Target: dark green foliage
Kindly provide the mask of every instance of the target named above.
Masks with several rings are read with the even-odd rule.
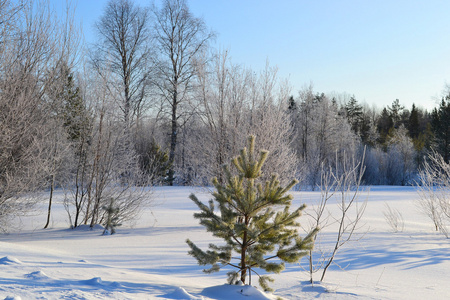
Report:
[[[388,134],[390,133],[394,126],[394,122],[391,116],[386,108],[385,107],[382,111],[380,116],[377,122],[377,129],[379,133],[379,141],[378,139],[379,144],[385,146],[386,142],[387,142]]]
[[[349,101],[349,102],[345,104],[344,108],[346,117],[354,133],[360,137],[363,144],[373,146],[373,141],[371,141],[371,135],[370,131],[371,127],[371,120],[369,115],[364,111],[363,107],[359,104],[354,96],[352,96]]]
[[[409,133],[411,138],[416,139],[418,138],[420,132],[419,115],[418,111],[415,105],[416,104],[413,104],[409,118],[408,127]]]
[[[296,104],[295,100],[293,96],[290,96],[288,100],[289,103],[288,108],[290,111],[294,111],[297,110],[297,102]]]
[[[356,134],[360,134],[361,132],[361,124],[363,120],[363,109],[361,105],[359,105],[355,97],[353,95],[345,106],[346,115],[350,125],[352,129]]]
[[[394,129],[398,129],[402,124],[408,127],[409,112],[406,110],[404,110],[404,106],[400,105],[399,99],[396,99],[391,106],[386,106],[388,107],[383,109],[377,121],[377,130],[379,134],[378,143],[386,150],[388,142],[394,131]]]
[[[432,128],[435,138],[436,151],[444,157],[444,161],[448,163],[450,160],[450,95],[447,95],[441,102],[438,109],[435,108],[432,113]]]
[[[313,238],[317,232],[317,228],[302,239],[297,232],[299,225],[296,221],[305,207],[304,205],[290,212],[292,195],[285,194],[298,182],[294,180],[285,187],[281,187],[277,175],[273,175],[271,179],[263,184],[259,179],[261,175],[261,169],[268,155],[268,151],[261,151],[257,159],[254,150],[254,139],[252,135],[249,139],[249,148],[241,150],[240,155],[231,161],[238,175],[234,176],[228,166],[224,166],[225,184],[221,184],[215,177],[213,181],[216,191],[212,193],[213,199],[206,205],[199,201],[195,195],[191,194],[190,199],[196,203],[201,212],[193,214],[207,230],[215,236],[226,241],[224,246],[209,245],[209,250],[203,251],[188,239],[187,242],[191,249],[188,253],[196,258],[200,265],[211,265],[211,268],[203,270],[208,273],[217,271],[224,266],[232,266],[238,270],[228,273],[230,283],[234,282],[239,278],[245,285],[247,273],[249,276],[256,267],[271,273],[278,273],[283,270],[285,262],[292,263],[297,261],[313,247]],[[269,276],[259,276],[260,285],[266,290],[270,290],[266,282],[271,280]],[[237,253],[239,257],[232,257]]]
[[[395,99],[397,100],[393,101],[392,105],[387,107],[389,111],[389,115],[391,118],[393,122],[393,126],[397,129],[400,125],[402,120],[402,114],[404,107],[405,106],[400,105],[399,99]]]
[[[169,170],[171,166],[169,160],[169,151],[161,149],[161,146],[157,144],[155,140],[153,140],[149,143],[143,143],[142,145],[138,145],[136,150],[139,155],[139,164],[141,169],[145,175],[150,178],[150,182],[153,184],[164,182],[168,175]]]
[[[114,198],[111,198],[108,206],[103,206],[102,209],[106,211],[105,231],[102,233],[105,234],[108,232],[112,235],[116,232],[115,228],[122,225],[118,222],[119,217],[118,216],[119,212],[119,208],[114,205]]]
[[[86,138],[91,124],[89,113],[86,107],[84,100],[81,95],[80,90],[76,85],[73,76],[68,67],[62,64],[60,72],[60,75],[63,79],[63,84],[58,88],[55,96],[61,104],[61,110],[62,108],[61,117],[63,122],[63,126],[67,132],[69,140],[76,141]]]

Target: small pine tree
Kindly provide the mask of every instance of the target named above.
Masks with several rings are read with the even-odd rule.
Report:
[[[111,198],[109,204],[109,205],[101,207],[104,211],[105,209],[106,214],[105,229],[103,233],[104,236],[108,233],[112,234],[111,235],[116,233],[116,232],[115,228],[122,225],[118,223],[118,218],[119,208],[115,206],[114,201],[115,203],[114,198]]]
[[[272,175],[272,179],[263,185],[258,179],[262,176],[261,169],[268,155],[267,151],[261,151],[258,159],[254,155],[254,136],[249,136],[249,149],[245,148],[241,150],[240,155],[231,161],[239,175],[233,176],[228,166],[224,166],[225,184],[220,184],[216,177],[212,180],[217,191],[212,193],[214,199],[210,201],[208,206],[199,201],[193,193],[189,198],[194,201],[202,212],[193,214],[207,230],[215,236],[224,239],[226,244],[222,246],[211,244],[206,252],[200,249],[188,239],[187,242],[190,248],[189,254],[195,258],[200,265],[211,265],[211,268],[203,270],[207,273],[218,271],[225,266],[230,266],[238,269],[229,273],[229,283],[237,282],[238,277],[245,284],[248,273],[251,285],[251,274],[256,267],[271,273],[278,273],[284,270],[284,262],[295,263],[313,247],[313,238],[317,232],[316,228],[303,239],[298,234],[299,225],[295,220],[301,215],[304,205],[290,213],[290,207],[293,195],[285,195],[298,181],[294,180],[286,187],[281,187],[277,175]],[[266,281],[273,281],[271,277],[258,275],[260,286],[266,290],[270,290]],[[217,203],[219,212],[215,212],[215,202]],[[233,257],[233,253],[237,253],[239,258]],[[237,262],[231,261],[237,258]],[[269,261],[273,259],[278,261]]]

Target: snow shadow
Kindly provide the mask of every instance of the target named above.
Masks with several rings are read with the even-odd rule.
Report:
[[[298,285],[284,289],[277,289],[276,293],[277,292],[286,292],[290,293],[290,296],[295,296],[291,293],[298,290],[298,294],[307,294],[309,298],[321,298],[327,295],[331,296],[334,299],[347,299],[350,297],[357,297],[358,295],[354,293],[346,292],[331,290],[324,285],[320,282],[315,282],[312,284],[308,281],[301,281],[300,285]],[[294,295],[297,296],[299,295]]]
[[[406,234],[396,234],[396,237],[388,240],[383,240],[378,237],[366,237],[371,240],[370,244],[363,247],[356,246],[351,249],[343,249],[337,255],[335,261],[342,268],[349,270],[356,270],[391,264],[397,264],[405,270],[422,267],[423,266],[439,264],[450,261],[450,247],[442,243],[442,237],[430,236],[423,234],[417,234],[413,235],[404,233]],[[338,270],[337,265],[332,268]]]
[[[446,261],[450,261],[450,257],[448,255],[450,252],[450,247],[446,248],[428,249],[422,250],[400,251],[385,249],[367,249],[363,251],[348,251],[338,254],[336,261],[338,265],[347,270],[353,270],[364,269],[377,266],[389,264],[399,264],[405,268],[403,269],[409,269],[416,268],[428,265],[432,265],[442,263]]]
[[[0,236],[2,242],[14,242],[18,241],[25,242],[30,242],[38,240],[44,241],[66,240],[69,238],[73,240],[90,238],[91,237],[98,237],[103,235],[104,228],[97,224],[93,229],[87,225],[82,225],[74,229],[69,228],[47,229],[39,229],[32,231],[24,231],[7,234]]]
[[[139,283],[123,281],[106,281],[99,277],[83,280],[56,279],[48,276],[43,271],[36,271],[28,274],[25,274],[23,279],[15,278],[0,278],[0,286],[5,287],[9,285],[14,287],[20,286],[24,289],[30,288],[34,289],[39,288],[41,292],[53,293],[51,292],[59,293],[63,290],[74,290],[74,289],[86,292],[104,292],[109,293],[114,292],[134,294],[143,293],[151,295],[156,293],[168,293],[174,290],[175,286],[160,284]]]
[[[179,287],[166,294],[160,296],[156,296],[159,298],[168,299],[177,299],[196,300],[200,300],[204,298],[200,297],[197,297],[190,294],[184,289],[180,287]]]

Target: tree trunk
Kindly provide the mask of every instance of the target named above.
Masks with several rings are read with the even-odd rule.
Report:
[[[178,128],[177,123],[177,104],[178,99],[177,98],[178,94],[177,96],[176,82],[173,94],[172,105],[171,138],[170,150],[169,157],[169,161],[170,167],[168,177],[169,185],[173,187],[174,177],[174,163],[175,153],[177,142],[177,132]]]
[[[55,176],[54,174],[52,175],[51,186],[49,200],[48,212],[47,217],[47,221],[44,227],[44,229],[48,228],[48,227],[50,220],[51,213],[52,201],[54,189]]]
[[[240,264],[241,270],[241,280],[243,284],[245,284],[246,278],[247,269],[246,262],[246,245],[245,247],[243,243],[243,246],[241,250],[241,266]],[[246,240],[247,236],[247,232],[244,232],[244,241]]]
[[[240,265],[241,269],[241,280],[244,285],[246,281],[247,270],[246,259],[246,253],[248,241],[247,230],[245,230],[242,242],[241,255],[241,261]],[[244,221],[246,225],[247,227],[249,222],[249,217],[247,216],[246,215]]]

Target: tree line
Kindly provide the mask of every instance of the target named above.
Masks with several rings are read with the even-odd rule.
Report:
[[[296,177],[302,186],[316,187],[325,168],[332,166],[338,171],[342,164],[364,157],[365,172],[363,178],[364,184],[411,184],[427,153],[433,149],[449,161],[450,125],[450,96],[443,97],[440,106],[429,112],[413,105],[411,109],[404,108],[398,100],[380,111],[358,102],[355,97],[344,94],[327,95],[314,91],[312,86],[303,88],[295,96],[288,81],[279,78],[277,68],[267,63],[263,70],[257,71],[233,62],[228,50],[217,50],[212,47],[215,34],[202,19],[194,16],[185,0],[165,0],[160,7],[142,7],[129,0],[109,0],[95,25],[96,43],[83,44],[82,29],[74,23],[74,8],[69,4],[63,17],[57,17],[47,0],[0,1],[0,228],[5,229],[11,218],[30,209],[36,200],[32,191],[49,190],[48,227],[54,190],[59,187],[65,192],[65,205],[72,226],[112,222],[118,224],[134,217],[145,203],[147,187],[157,184],[178,185],[209,184],[214,176],[222,184],[225,179],[221,166],[237,154],[249,135],[254,135],[258,148],[264,148],[272,153],[264,165],[262,174],[278,173],[281,182]]]
[[[364,154],[364,164],[366,168],[363,178],[364,184],[383,185],[410,185],[415,184],[419,170],[430,152],[435,151],[440,154],[448,161],[449,148],[446,137],[449,131],[447,114],[450,110],[449,99],[446,95],[438,107],[429,112],[413,104],[410,110],[405,108],[397,98],[392,104],[380,110],[358,102],[355,97],[346,94],[334,95],[328,95],[316,93],[309,87],[300,92],[298,98],[290,97],[288,109],[294,121],[296,150],[307,171],[305,172],[308,184],[313,186],[317,184],[320,177],[322,165],[329,165],[343,152],[360,160]]]

